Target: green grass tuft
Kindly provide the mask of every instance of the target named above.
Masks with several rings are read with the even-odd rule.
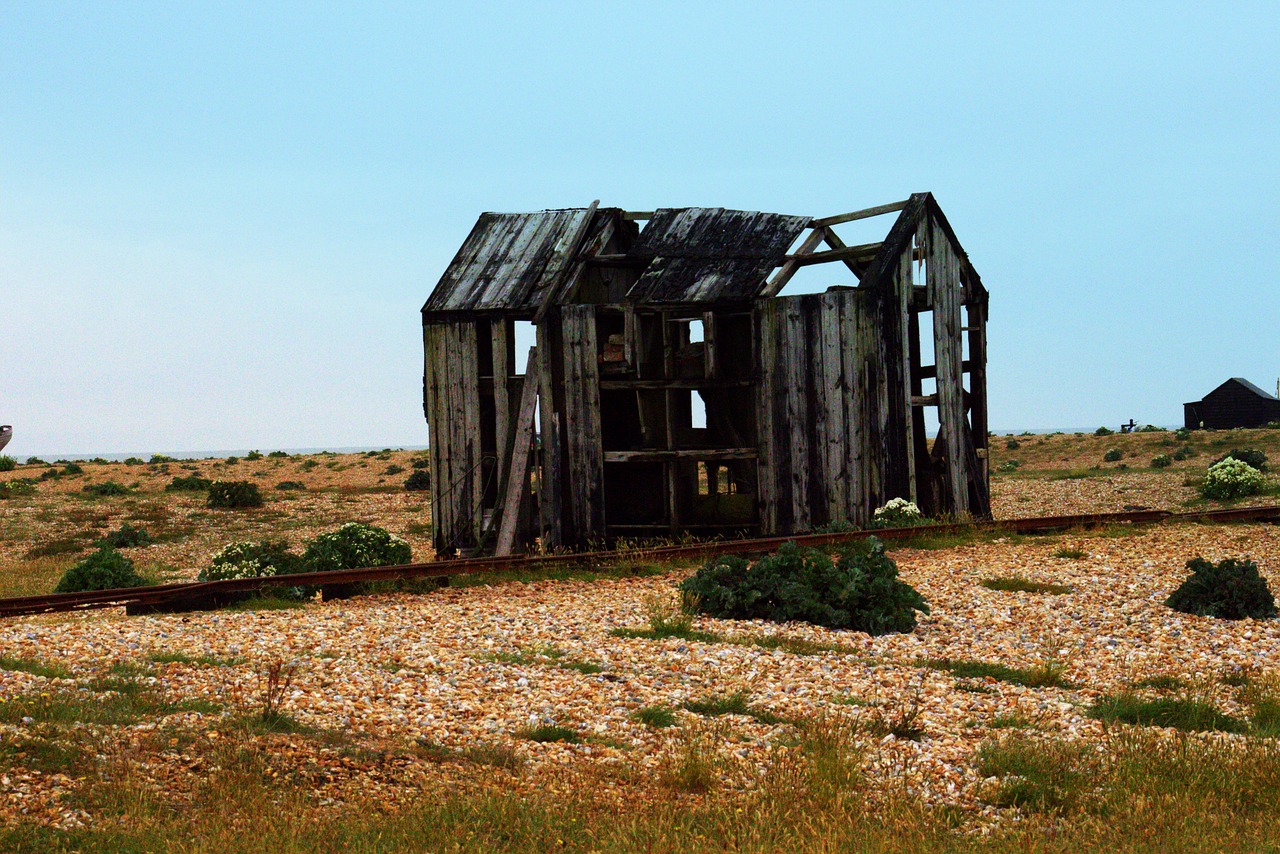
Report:
[[[985,588],[998,591],[1044,593],[1055,595],[1061,595],[1073,593],[1075,588],[1062,584],[1034,581],[1019,575],[984,578],[978,583]]]
[[[647,706],[638,710],[632,715],[632,719],[647,726],[655,728],[667,728],[676,725],[675,711],[664,706]]]
[[[1186,731],[1214,731],[1236,733],[1243,732],[1248,728],[1243,721],[1223,713],[1211,704],[1200,699],[1163,697],[1149,700],[1126,692],[1121,694],[1100,696],[1088,711],[1089,717],[1109,723],[1124,723],[1133,725],[1166,727]]]

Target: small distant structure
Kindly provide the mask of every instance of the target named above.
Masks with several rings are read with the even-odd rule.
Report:
[[[1244,378],[1233,377],[1220,385],[1200,400],[1184,404],[1185,428],[1190,429],[1223,429],[1263,427],[1270,422],[1280,421],[1280,398],[1265,391]]]
[[[931,193],[918,193],[906,200],[823,218],[717,208],[672,208],[639,212],[598,206],[524,213],[483,213],[422,308],[425,357],[424,410],[430,432],[433,538],[437,553],[509,553],[526,548],[580,547],[627,538],[684,535],[787,534],[839,523],[867,524],[876,508],[897,497],[915,501],[928,516],[990,517],[986,375],[988,293]],[[845,281],[820,294],[778,296],[800,267],[825,263]],[[885,239],[875,243],[846,246],[833,226],[890,213],[898,214]],[[516,324],[537,338],[524,373],[516,372]],[[937,416],[938,436],[926,436],[926,408]]]

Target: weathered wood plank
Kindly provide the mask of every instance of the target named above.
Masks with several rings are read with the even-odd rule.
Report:
[[[848,519],[848,474],[845,467],[845,444],[848,438],[845,423],[844,399],[847,393],[843,372],[843,361],[841,357],[840,314],[849,292],[834,291],[821,295],[819,319],[820,333],[814,344],[820,355],[820,373],[815,373],[816,412],[821,412],[821,432],[815,428],[815,439],[820,443],[823,483],[826,499],[824,518],[828,523]]]
[[[762,299],[775,297],[798,271],[800,266],[794,259],[811,253],[823,240],[826,229],[818,228],[812,231],[801,244],[789,260],[785,261],[765,287],[761,294]]]
[[[773,401],[775,392],[777,364],[776,350],[778,302],[774,300],[757,302],[755,327],[757,331],[760,381],[756,397],[756,412],[758,443],[760,450],[757,466],[757,493],[758,515],[763,533],[771,535],[778,531],[776,475],[776,426],[773,419]]]
[[[963,436],[964,403],[962,398],[960,290],[957,264],[948,240],[937,226],[930,223],[929,259],[927,269],[928,287],[933,297],[934,343],[938,405],[939,435],[947,452],[945,459],[946,476],[945,495],[949,505],[945,510],[958,518],[967,515],[968,481]]]
[[[808,362],[805,351],[807,340],[803,297],[793,297],[786,300],[783,348],[783,361],[787,367],[786,410],[790,456],[792,530],[802,531],[811,528],[810,501],[810,445],[812,424],[809,417]]]
[[[673,460],[718,460],[755,459],[760,456],[758,448],[707,448],[700,449],[649,450],[631,451],[603,451],[603,460],[607,463],[636,462],[653,462]]]
[[[541,450],[539,486],[539,507],[540,525],[544,548],[558,547],[561,543],[560,535],[562,509],[560,499],[560,451],[553,364],[560,357],[553,324],[545,323],[536,327],[537,346],[540,354],[537,378],[538,386],[538,409],[540,424]]]
[[[594,307],[589,305],[564,306],[562,322],[565,378],[565,420],[567,455],[565,473],[570,479],[570,522],[575,543],[581,543],[603,536],[605,527],[603,487],[603,468],[596,321]]]
[[[540,325],[545,319],[550,308],[559,302],[565,287],[581,270],[583,264],[576,259],[589,232],[599,205],[599,200],[595,200],[589,206],[578,226],[567,241],[563,255],[565,262],[556,279],[547,288],[542,301],[534,316],[534,323]]]
[[[501,556],[513,553],[524,500],[528,492],[529,462],[533,447],[535,412],[538,400],[538,384],[534,379],[538,374],[538,350],[533,346],[530,350],[517,418],[511,454],[504,468],[508,473],[502,494],[500,525],[495,554]]]
[[[506,478],[506,464],[510,457],[513,426],[511,419],[510,358],[514,342],[510,339],[513,332],[510,322],[500,318],[492,322],[490,331],[492,346],[494,417],[494,431],[497,462],[495,473],[498,483],[502,483]]]

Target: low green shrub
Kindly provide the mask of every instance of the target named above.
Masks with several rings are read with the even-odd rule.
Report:
[[[103,546],[67,570],[54,589],[54,593],[61,593],[126,588],[146,585],[147,581],[136,570],[131,560],[109,546]]]
[[[207,505],[211,508],[231,509],[260,507],[263,503],[263,498],[256,484],[246,481],[227,481],[215,480],[210,484]]]
[[[1229,457],[1210,466],[1200,489],[1203,497],[1215,500],[1228,500],[1257,494],[1264,488],[1265,482],[1259,471],[1243,461]]]
[[[0,472],[7,472],[15,470],[18,464],[16,460],[12,457],[7,455],[0,455]]]
[[[288,453],[281,450],[277,450],[270,452],[266,455],[268,458],[279,459],[287,459],[290,455]]]
[[[127,466],[131,466],[144,465],[144,461],[137,457],[129,457],[124,460],[123,464]]]
[[[126,495],[131,492],[131,489],[115,481],[106,481],[106,482],[94,484],[89,484],[83,487],[83,492],[98,497],[106,497]]]
[[[334,531],[319,535],[307,544],[302,559],[307,571],[317,572],[322,571],[405,564],[410,563],[412,559],[411,547],[406,541],[379,527],[362,523],[350,522]]]
[[[1107,436],[1111,435],[1115,432],[1104,426],[1101,426],[1094,431],[1094,436]]]
[[[1006,449],[1011,450],[1017,450],[1020,446],[1020,442],[1015,438],[1008,438],[1005,444]]]
[[[1174,433],[1175,438],[1181,441],[1186,441],[1190,439],[1192,434],[1190,429],[1184,427],[1176,430]]]
[[[177,462],[176,458],[166,455],[157,453],[152,455],[150,458],[149,463],[155,465]]]
[[[42,459],[35,456],[31,456],[26,459],[25,464],[28,465],[48,465],[48,463]]]
[[[247,461],[257,461],[263,459],[264,455],[260,451],[256,450],[252,450],[243,458]]]
[[[835,562],[826,551],[786,543],[775,553],[750,562],[739,556],[721,556],[713,559],[679,587],[696,609],[712,616],[734,619],[762,619],[779,622],[796,620],[839,629],[851,629],[876,635],[894,632],[910,632],[916,627],[916,612],[929,613],[928,605],[917,591],[897,577],[897,567],[887,555],[883,543],[873,537],[861,549],[849,546],[840,551]]]
[[[429,469],[429,460],[425,457],[414,457],[411,461],[411,467],[414,469]]]
[[[64,465],[62,474],[70,476],[73,475],[80,475],[84,473],[83,468],[78,464],[73,462],[69,462]]]
[[[165,489],[172,492],[181,491],[197,492],[202,491],[208,491],[212,485],[213,481],[207,478],[201,477],[197,475],[192,475],[185,477],[174,477],[170,483]]]
[[[1246,728],[1244,722],[1223,713],[1210,703],[1194,698],[1168,697],[1145,699],[1134,694],[1126,692],[1114,695],[1104,695],[1098,698],[1088,712],[1089,716],[1098,720],[1136,725],[1165,727],[1194,732],[1212,731],[1229,732],[1243,732]]]
[[[276,489],[282,491],[302,491],[306,490],[305,484],[299,481],[286,480],[280,482],[276,485]]]
[[[313,469],[319,464],[313,459],[306,459],[299,464],[299,470],[305,472]]]
[[[56,468],[48,468],[42,472],[39,479],[42,481],[57,479],[63,475]]]
[[[999,470],[1003,472],[1013,472],[1018,470],[1021,464],[1019,460],[1013,459],[1006,461],[1000,465]]]
[[[1102,459],[1107,462],[1116,462],[1123,458],[1123,452],[1115,447],[1106,451]]]
[[[1170,466],[1174,460],[1168,455],[1158,455],[1151,460],[1151,468],[1166,468]]]
[[[1273,596],[1265,580],[1259,573],[1257,565],[1251,560],[1225,559],[1215,564],[1197,556],[1186,564],[1193,574],[1167,598],[1165,604],[1174,610],[1185,613],[1231,620],[1246,618],[1258,619],[1276,617],[1277,611]]]
[[[119,529],[112,531],[105,535],[102,542],[106,545],[116,549],[147,546],[156,542],[146,530],[135,527],[125,521]]]
[[[1186,446],[1185,446],[1178,449],[1172,456],[1175,461],[1182,461],[1190,458],[1196,455],[1192,449]]]
[[[405,471],[404,467],[400,466],[396,464],[392,464],[386,468],[386,470],[382,473],[387,476],[392,476],[400,474]]]
[[[419,468],[414,470],[405,481],[404,488],[409,491],[429,491],[431,487],[431,479],[427,470]]]

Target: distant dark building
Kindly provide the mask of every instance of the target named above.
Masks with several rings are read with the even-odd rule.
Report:
[[[1280,421],[1280,399],[1243,378],[1236,377],[1228,380],[1208,394],[1201,400],[1184,404],[1185,427],[1189,429],[1223,429],[1260,427],[1274,421]]]

